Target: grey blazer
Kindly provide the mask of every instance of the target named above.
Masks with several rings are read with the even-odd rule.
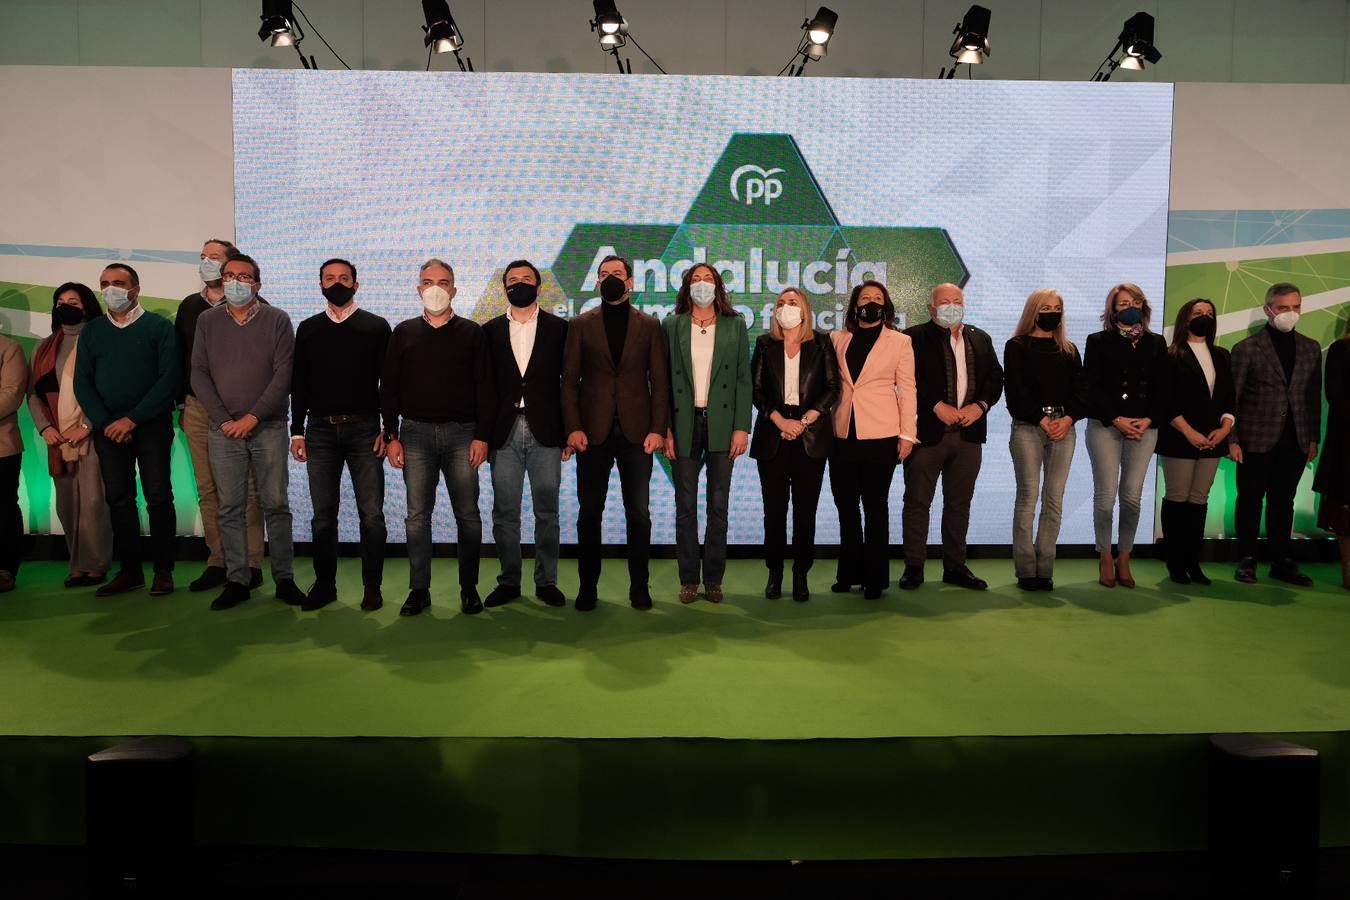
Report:
[[[1236,422],[1237,442],[1245,452],[1267,452],[1274,448],[1285,428],[1286,415],[1292,412],[1298,444],[1305,451],[1321,437],[1321,347],[1317,341],[1295,332],[1295,364],[1292,377],[1288,380],[1266,327],[1237,343],[1230,354],[1236,398]]]

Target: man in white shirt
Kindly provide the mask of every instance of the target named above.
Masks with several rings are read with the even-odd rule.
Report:
[[[570,457],[561,418],[560,385],[568,322],[539,308],[540,272],[526,259],[509,262],[502,275],[508,305],[506,313],[489,321],[484,327],[498,398],[492,433],[490,462],[494,496],[492,526],[501,570],[497,585],[484,600],[485,607],[496,607],[520,596],[522,579],[521,520],[524,481],[528,472],[533,502],[535,534],[535,560],[534,577],[536,597],[549,606],[564,606],[567,600],[556,584],[560,542],[559,501],[562,462]]]

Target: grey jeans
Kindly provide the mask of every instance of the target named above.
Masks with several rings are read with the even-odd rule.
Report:
[[[1016,481],[1013,527],[1013,551],[1016,577],[1025,578],[1052,576],[1062,516],[1062,499],[1076,445],[1076,430],[1071,428],[1061,441],[1053,443],[1038,425],[1014,421],[1009,444]],[[1038,495],[1041,503],[1040,517],[1032,534]]]
[[[1085,435],[1094,484],[1094,525],[1096,549],[1099,554],[1110,551],[1112,543],[1112,525],[1117,496],[1120,504],[1118,547],[1120,553],[1132,552],[1140,515],[1143,484],[1152,465],[1158,434],[1156,429],[1148,428],[1139,440],[1129,440],[1114,426],[1103,426],[1099,420],[1088,420]]]

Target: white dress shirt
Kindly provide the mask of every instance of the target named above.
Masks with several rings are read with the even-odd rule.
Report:
[[[539,308],[536,303],[530,317],[523,322],[517,320],[514,308],[508,310],[507,315],[511,348],[521,376],[526,374],[536,337]],[[524,408],[523,398],[516,403],[516,408]]]
[[[144,314],[145,310],[143,306],[137,304],[120,322],[113,314],[109,313],[107,317],[116,328],[126,328],[133,324]]]
[[[352,316],[358,307],[354,299],[336,313],[332,304],[325,303],[325,312],[328,318],[336,324],[340,324]]]
[[[1213,359],[1207,341],[1187,341],[1188,346],[1195,357],[1204,375],[1212,398],[1216,382],[1216,371],[1213,363]],[[1222,418],[1231,421],[1235,421],[1233,414],[1225,413]]]
[[[694,407],[707,408],[715,343],[716,320],[705,329],[693,323],[691,318],[691,358],[694,387]]]
[[[953,330],[949,330],[949,340],[953,351],[955,362],[956,379],[955,406],[959,409],[966,404],[968,385],[967,367],[962,334],[964,326],[960,326]]]

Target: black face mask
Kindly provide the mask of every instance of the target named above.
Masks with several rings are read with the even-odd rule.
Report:
[[[530,283],[519,282],[506,287],[506,293],[508,301],[517,308],[527,307],[536,301],[538,294],[538,287]]]
[[[56,319],[59,325],[66,326],[74,326],[80,324],[85,321],[85,314],[83,308],[67,304],[61,304],[56,307],[55,311]]]
[[[870,303],[859,305],[856,309],[856,316],[859,321],[867,323],[872,323],[881,322],[884,318],[885,312],[883,304]]]
[[[615,275],[608,275],[599,284],[601,296],[606,303],[615,303],[622,299],[627,291],[625,280]]]
[[[1190,319],[1188,323],[1188,330],[1195,336],[1207,339],[1213,336],[1216,332],[1216,320],[1214,316],[1206,315],[1200,315]]]
[[[339,308],[348,304],[353,299],[355,288],[338,282],[336,282],[322,289],[323,296],[332,305]]]
[[[1049,332],[1053,332],[1060,326],[1062,319],[1062,312],[1039,312],[1036,318],[1036,324],[1039,329]]]

